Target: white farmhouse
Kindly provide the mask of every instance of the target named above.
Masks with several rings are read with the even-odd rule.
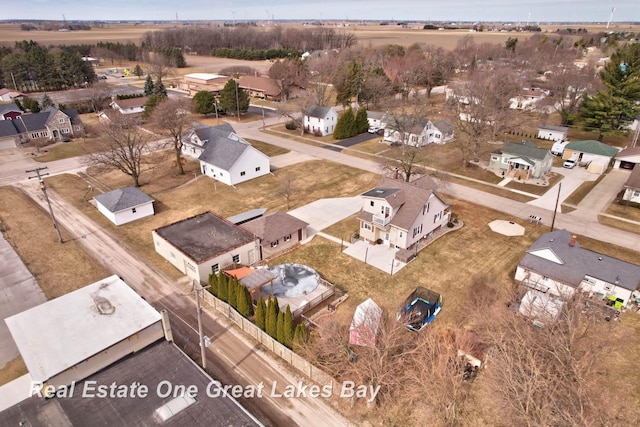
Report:
[[[213,178],[228,185],[232,186],[270,173],[270,158],[255,148],[248,142],[236,134],[232,126],[228,124],[212,127],[195,124],[186,133],[183,139],[182,154],[199,160],[202,174]]]

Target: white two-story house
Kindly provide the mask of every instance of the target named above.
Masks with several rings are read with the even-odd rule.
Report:
[[[238,135],[230,124],[225,124],[213,127],[204,126],[196,123],[185,133],[183,140],[182,153],[186,156],[199,160],[202,174],[209,176],[219,181],[232,186],[270,173],[270,161],[268,157]]]
[[[323,136],[329,135],[333,133],[338,117],[338,115],[333,108],[320,106],[312,106],[305,112],[303,125],[304,127],[304,131],[309,133],[316,134]]]
[[[381,243],[396,249],[408,249],[421,239],[427,237],[435,231],[446,225],[450,220],[451,206],[435,193],[436,184],[430,177],[425,176],[409,183],[388,177],[382,177],[377,186],[361,195],[363,205],[358,217],[360,221],[359,233],[361,238],[368,242]]]

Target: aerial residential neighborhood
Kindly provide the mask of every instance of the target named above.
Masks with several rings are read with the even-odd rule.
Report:
[[[116,2],[121,12],[98,13],[98,6],[81,6],[87,18],[20,15],[0,21],[0,315],[0,425],[414,426],[639,425],[640,383],[635,362],[640,344],[640,118],[638,24],[631,22],[638,5],[620,4],[598,19],[581,10],[565,10],[568,22],[556,23],[558,10],[539,7],[551,22],[508,16],[513,7],[485,6],[497,21],[475,21],[448,5],[445,19],[427,19],[415,4],[411,19],[375,16],[377,0],[366,13],[336,4],[336,11],[363,19],[321,16],[284,19],[292,11],[271,3],[258,17],[250,7],[213,18],[189,0],[178,14],[159,1],[157,22],[135,5]]]

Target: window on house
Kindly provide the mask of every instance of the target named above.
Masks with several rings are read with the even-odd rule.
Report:
[[[261,170],[261,166],[260,168],[259,166],[255,168],[255,171],[258,172]]]
[[[176,257],[174,253],[172,252],[170,252],[170,258],[174,260],[176,259]]]
[[[403,236],[403,232],[399,232],[399,237],[402,238]]]
[[[240,176],[245,176],[246,174],[246,172],[245,171],[241,171],[240,174]]]
[[[640,190],[635,190],[633,196],[635,197],[639,197],[640,195]]]
[[[62,127],[61,132],[67,134],[65,133],[70,133],[70,132],[69,128],[63,128]]]
[[[604,285],[604,290],[608,292],[611,291],[612,287],[613,286],[609,284],[605,284],[607,285]]]
[[[212,265],[211,269],[213,274],[218,274],[219,270],[219,264],[215,264],[213,265]]]
[[[271,242],[271,247],[274,248],[278,246],[279,242],[278,240]]]
[[[137,212],[136,209],[137,208],[132,208],[132,213],[136,214],[135,213]]]
[[[284,238],[284,241],[287,242],[291,240],[291,234],[288,234],[290,235],[286,235]]]
[[[65,123],[65,119],[64,118],[60,118],[59,121],[60,124],[64,124]]]
[[[373,207],[374,207],[374,203],[375,205],[374,201],[370,201],[370,206]]]
[[[235,263],[240,263],[240,255],[233,255],[232,257],[232,261]]]
[[[363,226],[364,229],[370,231],[372,230],[372,227],[370,223],[364,223]]]
[[[428,201],[423,207],[423,215],[424,215],[429,212],[430,203]]]

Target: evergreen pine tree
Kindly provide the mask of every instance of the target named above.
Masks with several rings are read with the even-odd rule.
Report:
[[[333,137],[337,139],[344,139],[355,135],[356,126],[354,113],[351,107],[344,110],[338,119],[333,133]]]
[[[147,96],[151,96],[154,92],[154,84],[150,75],[148,74],[145,81],[144,90],[144,95]]]
[[[238,300],[238,311],[242,314],[247,318],[251,317],[254,313],[252,300],[251,295],[246,286],[240,285],[239,289]]]
[[[256,325],[258,327],[265,332],[266,326],[266,315],[267,307],[262,295],[260,295],[257,303],[255,319]]]
[[[367,118],[367,109],[364,107],[360,107],[357,112],[355,118],[356,130],[356,134],[367,132],[369,126]]]
[[[218,278],[215,273],[211,273],[208,278],[208,284],[209,286],[208,290],[212,295],[217,296],[218,292],[217,293],[218,287]]]
[[[221,272],[219,275],[218,290],[218,298],[226,302],[228,301],[228,283],[227,276]]]
[[[279,312],[277,320],[276,338],[281,344],[285,344],[285,340],[284,321],[284,312]]]
[[[237,309],[237,289],[238,283],[236,278],[234,277],[233,277],[229,280],[228,285],[228,303],[233,307]]]
[[[158,78],[154,85],[152,94],[158,96],[163,99],[167,97],[167,92],[165,87],[161,79],[162,78]]]
[[[222,90],[220,91],[219,98],[219,108],[230,115],[237,115],[238,112],[243,113],[247,111],[249,106],[249,96],[243,90],[239,88],[235,79],[229,79]]]
[[[42,110],[44,110],[50,106],[54,106],[54,104],[53,102],[46,92],[45,92],[42,97],[41,102],[41,106]]]
[[[287,305],[284,315],[283,326],[283,344],[290,348],[292,347],[292,343],[294,331],[293,320],[293,316],[289,305]]]
[[[268,303],[267,311],[266,328],[267,333],[274,338],[277,338],[277,326],[278,314],[279,310],[277,302],[277,298],[271,298],[270,296]]]

